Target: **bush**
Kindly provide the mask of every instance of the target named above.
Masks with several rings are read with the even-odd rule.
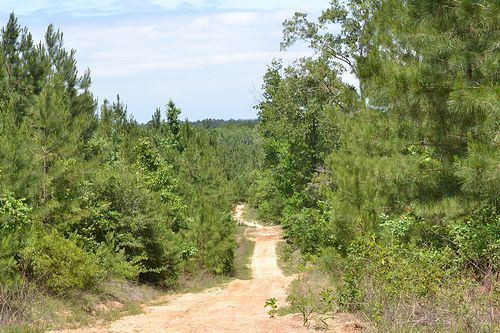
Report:
[[[16,256],[19,247],[15,237],[11,234],[0,234],[0,284],[5,285],[14,284],[18,282],[21,277],[18,271]]]
[[[283,220],[282,225],[286,232],[286,237],[288,241],[293,243],[296,247],[300,249],[303,254],[317,254],[320,250],[323,247],[332,245],[333,239],[328,227],[327,222],[319,210],[311,208],[303,208],[299,211],[295,211],[294,209],[285,209],[283,216]]]
[[[107,237],[107,243],[101,243],[96,252],[96,255],[99,259],[102,266],[106,272],[106,276],[112,278],[125,278],[131,280],[135,280],[143,269],[138,263],[143,257],[136,257],[134,260],[128,261],[124,250],[117,247],[114,243],[114,236],[111,232]]]
[[[411,244],[403,244],[396,241],[387,243],[374,237],[369,240],[359,238],[349,250],[347,256],[341,256],[332,248],[323,251],[322,263],[324,268],[334,275],[336,301],[340,310],[361,312],[378,325],[376,331],[385,332],[421,332],[414,327],[427,327],[424,332],[445,331],[471,331],[475,328],[488,330],[494,323],[494,318],[489,315],[498,307],[498,288],[497,277],[492,277],[489,285],[483,284],[475,279],[473,275],[467,275],[462,268],[461,256],[448,247],[438,248],[428,248]]]
[[[259,219],[266,221],[276,222],[280,222],[280,216],[284,207],[284,201],[270,173],[262,171],[254,171],[252,175],[254,180],[249,190],[250,194],[250,204],[257,209]]]
[[[205,209],[197,212],[196,224],[191,225],[189,238],[195,239],[195,249],[193,253],[193,257],[190,261],[192,266],[193,264],[197,270],[201,267],[205,268],[214,274],[221,275],[230,275],[234,274],[234,256],[236,247],[236,243],[234,238],[236,227],[230,215],[222,214],[212,209]]]
[[[497,236],[500,235],[500,216],[496,211],[495,207],[485,206],[449,226],[451,239],[455,250],[459,256],[458,258],[464,267],[472,267],[475,271],[481,275],[485,275],[494,271],[498,272],[500,268],[500,238]]]
[[[292,282],[289,288],[287,298],[290,308],[293,312],[297,312],[301,314],[304,326],[309,326],[312,318],[316,323],[316,328],[328,326],[326,322],[327,318],[332,318],[332,314],[338,311],[336,297],[334,290],[330,288],[331,283],[326,275],[319,271],[313,271],[308,274],[301,276]]]
[[[15,198],[14,194],[10,192],[6,192],[0,195],[0,284],[6,285],[9,284],[17,284],[21,279],[17,265],[19,251],[23,246],[32,224],[32,221],[30,217],[31,209],[23,200]]]
[[[454,276],[454,257],[452,251],[448,249],[437,250],[416,247],[412,245],[390,244],[384,244],[373,240],[359,240],[350,250],[346,260],[342,279],[343,283],[340,287],[340,293],[344,295],[345,307],[350,308],[356,308],[355,304],[359,302],[371,302],[376,300],[371,297],[376,297],[377,301],[386,302],[402,297],[432,297],[442,287],[446,285]],[[384,304],[374,304],[372,308],[377,308]],[[349,295],[357,295],[350,299]]]
[[[31,212],[31,208],[24,203],[24,200],[16,199],[12,193],[6,192],[0,196],[0,234],[15,231],[19,232],[21,231],[31,224],[31,220],[29,216]]]
[[[32,277],[36,282],[45,287],[51,292],[58,294],[64,293],[72,289],[83,289],[88,288],[96,283],[103,276],[103,269],[99,266],[97,257],[90,254],[78,247],[76,243],[59,235],[56,231],[52,230],[46,233],[39,231],[35,232],[25,248],[21,252],[21,258],[24,269],[28,276]]]

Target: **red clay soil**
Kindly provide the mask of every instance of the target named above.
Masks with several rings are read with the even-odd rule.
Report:
[[[300,315],[296,314],[282,317],[270,318],[264,306],[266,299],[274,297],[281,306],[285,303],[287,287],[294,277],[287,277],[283,275],[276,262],[276,244],[281,238],[281,229],[277,226],[262,226],[254,222],[244,221],[241,216],[244,205],[238,205],[235,209],[235,218],[239,223],[248,225],[247,237],[255,239],[255,248],[252,258],[252,280],[234,280],[223,288],[215,288],[199,293],[191,293],[174,296],[166,305],[152,306],[144,306],[144,314],[124,317],[104,326],[58,331],[59,332],[87,332],[91,333],[112,332],[259,332],[265,333],[280,332],[313,332],[312,328],[303,327]],[[328,331],[339,332],[354,332],[358,328],[349,320],[342,320],[334,322]]]

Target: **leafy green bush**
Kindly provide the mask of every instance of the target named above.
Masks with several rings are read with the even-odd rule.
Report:
[[[31,208],[25,204],[24,200],[16,199],[12,193],[6,192],[0,196],[0,234],[5,233],[11,231],[16,231],[18,232],[25,228],[31,224],[31,220],[29,216],[31,212]]]
[[[70,212],[67,220],[59,225],[58,229],[67,235],[72,237],[87,251],[95,254],[99,259],[108,276],[134,279],[138,277],[144,281],[170,285],[174,282],[178,273],[180,257],[178,244],[180,237],[173,232],[174,226],[179,220],[172,217],[172,211],[177,208],[161,202],[159,195],[148,190],[144,175],[138,172],[138,168],[134,166],[128,166],[123,163],[117,162],[112,166],[104,167],[94,173],[92,181],[83,182],[79,187],[79,195],[78,208],[74,212]]]
[[[326,320],[338,311],[338,296],[335,291],[331,288],[331,284],[327,275],[320,271],[316,271],[300,277],[293,281],[288,290],[287,300],[289,303],[289,310],[300,313],[301,314],[304,326],[309,326],[313,319],[316,323],[316,328],[324,327],[328,326]]]
[[[230,215],[221,214],[211,210],[207,210],[199,213],[199,224],[193,225],[191,229],[191,237],[195,239],[197,251],[194,258],[194,263],[208,269],[213,273],[217,274],[230,275],[234,273],[234,255],[236,247],[236,243],[234,237],[236,231],[236,227]]]
[[[324,217],[319,210],[311,208],[304,208],[297,212],[292,209],[286,209],[284,213],[282,225],[286,232],[286,236],[295,246],[301,250],[303,254],[317,254],[322,247],[331,246],[333,239],[327,223]]]
[[[458,260],[462,263],[464,267],[470,267],[480,274],[489,274],[493,271],[498,271],[500,268],[500,236],[500,216],[496,211],[495,207],[486,206],[473,212],[456,223],[451,224],[449,227],[452,243],[458,255]]]
[[[354,303],[368,300],[371,294],[366,292],[366,287],[381,289],[376,292],[382,295],[385,301],[393,300],[403,295],[407,297],[415,297],[432,296],[454,276],[454,255],[452,251],[446,248],[441,250],[421,248],[413,245],[389,244],[385,244],[371,240],[358,240],[350,250],[345,262],[345,272],[342,278],[343,284],[339,291],[345,295],[346,306],[351,307]],[[349,299],[348,295],[358,295]]]
[[[103,269],[98,263],[97,257],[86,252],[77,246],[75,242],[69,239],[64,238],[53,229],[47,232],[39,231],[35,232],[21,253],[21,259],[25,272],[41,285],[45,287],[51,292],[60,294],[72,289],[81,289],[88,288],[95,284],[103,275]]]
[[[18,242],[15,241],[15,237],[11,234],[5,235],[0,235],[0,284],[5,285],[12,284],[16,284],[21,278],[21,277],[18,271],[18,264],[16,256],[18,250]]]
[[[21,280],[21,276],[19,274],[17,265],[18,261],[18,251],[22,248],[32,223],[30,216],[31,212],[31,208],[22,200],[15,198],[13,193],[5,192],[0,197],[0,283],[5,284],[15,284]]]
[[[254,171],[252,175],[254,180],[249,190],[250,194],[250,201],[253,207],[257,208],[258,216],[259,218],[265,221],[279,222],[281,213],[284,207],[284,200],[276,185],[273,180],[273,176],[269,172],[263,171]]]
[[[109,233],[106,238],[106,242],[100,244],[96,251],[96,257],[98,257],[107,277],[116,278],[125,278],[131,280],[136,279],[144,268],[139,262],[145,258],[137,257],[131,260],[128,260],[124,249],[117,246],[115,242],[115,237],[113,233]]]

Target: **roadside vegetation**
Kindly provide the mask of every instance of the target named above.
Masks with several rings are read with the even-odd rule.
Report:
[[[319,308],[322,290],[331,290],[331,313],[350,312],[370,323],[369,331],[390,332],[490,332],[499,326],[500,208],[499,84],[500,80],[498,39],[500,7],[498,1],[337,1],[333,0],[316,21],[299,12],[284,23],[284,37],[281,46],[284,51],[298,42],[308,44],[315,54],[285,66],[279,59],[270,64],[264,77],[263,100],[256,107],[259,113],[258,129],[263,141],[263,157],[251,189],[251,201],[260,219],[282,224],[287,245],[285,253],[292,253],[290,247],[301,252],[310,276],[295,282],[289,293],[289,300],[303,309]],[[326,277],[327,285],[318,290],[318,274]],[[347,83],[340,79],[346,73],[357,78]]]
[[[306,269],[307,260],[301,255],[300,250],[284,241],[278,242],[276,247],[277,263],[284,275],[288,276],[300,273],[305,271]]]
[[[314,53],[285,66],[278,58],[270,64],[265,75],[257,121],[226,121],[210,119],[193,123],[179,119],[181,111],[172,100],[152,112],[152,119],[144,125],[135,121],[118,95],[115,101],[99,101],[92,95],[90,71],[78,73],[74,50],[65,50],[62,32],[50,25],[39,44],[12,13],[0,34],[0,331],[21,332],[87,324],[141,311],[139,304],[158,295],[159,291],[200,290],[235,277],[246,280],[252,275],[248,267],[254,244],[230,217],[234,203],[247,201],[254,207],[245,212],[245,218],[283,226],[285,241],[278,246],[279,263],[285,274],[302,273],[290,287],[287,307],[280,309],[271,297],[266,304],[270,316],[291,312],[302,313],[303,325],[327,326],[331,317],[349,313],[358,317],[368,332],[491,332],[499,327],[500,210],[500,49],[500,3],[496,1],[462,0],[451,1],[333,0],[317,20],[299,12],[284,22],[283,51],[305,42]],[[348,82],[341,78],[347,74],[356,78]]]
[[[249,238],[247,234],[249,232],[249,228],[252,229],[251,227],[241,226],[237,226],[237,232],[236,239],[237,247],[235,257],[235,272],[234,276],[239,279],[247,280],[252,278],[251,264],[251,260],[255,247],[255,241]],[[245,216],[242,218],[246,220]]]
[[[180,110],[172,101],[152,112],[152,119],[146,124],[138,124],[127,111],[126,105],[118,96],[115,101],[104,100],[99,106],[91,91],[91,72],[78,73],[74,50],[65,50],[62,33],[50,24],[41,43],[34,41],[28,29],[21,26],[12,14],[1,31],[0,51],[0,324],[2,328],[25,326],[46,328],[82,324],[120,314],[140,311],[138,304],[158,294],[144,285],[168,291],[203,277],[203,288],[208,278],[230,277],[235,275],[236,227],[230,215],[233,204],[245,199],[259,151],[254,130],[255,122],[209,120],[195,124],[180,120]]]

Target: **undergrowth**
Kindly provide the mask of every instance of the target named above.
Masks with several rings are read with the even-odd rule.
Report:
[[[92,290],[80,291],[71,291],[64,295],[52,295],[41,289],[37,289],[33,286],[25,284],[14,286],[1,286],[0,291],[1,308],[0,313],[0,321],[1,332],[40,332],[48,329],[73,328],[95,324],[97,322],[106,322],[115,320],[125,315],[138,314],[142,312],[140,305],[144,302],[157,297],[161,294],[160,290],[144,285],[140,285],[120,280],[108,280],[100,283]]]
[[[238,226],[237,231],[237,248],[235,254],[235,278],[240,279],[247,280],[252,278],[251,265],[251,258],[253,254],[255,247],[255,241],[249,239],[246,235],[247,227],[242,226]]]
[[[295,249],[289,244],[285,241],[278,242],[276,247],[277,263],[284,275],[288,276],[302,272],[305,268],[305,262],[303,261],[299,251]]]

